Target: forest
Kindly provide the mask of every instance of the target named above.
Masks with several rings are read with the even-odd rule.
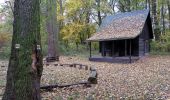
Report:
[[[106,17],[107,16],[122,12],[129,12],[129,11],[145,9],[145,8],[150,9],[150,11],[152,19],[154,34],[155,37],[152,42],[152,53],[156,54],[157,53],[166,54],[169,52],[170,48],[169,38],[170,20],[170,16],[169,12],[170,8],[169,0],[90,0],[86,1],[80,0],[58,0],[57,3],[56,9],[57,29],[58,37],[60,52],[63,54],[75,54],[77,50],[81,52],[84,52],[88,50],[84,50],[87,46],[85,42],[86,39],[96,32],[102,22],[102,19]],[[5,17],[5,21],[2,22],[0,26],[0,47],[3,52],[1,55],[2,57],[6,57],[9,55],[10,49],[10,42],[13,30],[12,28],[13,18],[13,11],[12,13],[13,5],[14,0],[11,0],[9,5],[8,1],[7,4],[1,4],[0,13],[1,11],[1,17]],[[43,48],[43,53],[46,54],[47,52],[47,28],[46,30],[47,9],[46,0],[41,0],[41,33]],[[93,44],[94,49],[98,47],[97,44]]]
[[[7,0],[2,0],[2,4],[0,1],[0,81],[0,99],[5,100],[84,100],[170,100],[170,69],[170,21],[170,0]],[[131,45],[131,39],[128,45],[130,49],[123,51],[125,53],[125,57],[120,58],[124,60],[129,60],[125,63],[120,61],[115,63],[101,62],[94,62],[90,61],[91,53],[99,56],[103,49],[100,42],[96,41],[92,43],[87,41],[92,36],[100,31],[105,19],[109,16],[114,16],[120,14],[128,13],[148,9],[152,28],[148,27],[153,33],[153,38],[149,42],[149,54],[144,57],[138,58],[133,61],[133,57],[131,57],[132,49],[134,49]],[[107,53],[101,54],[102,58],[108,61]],[[127,49],[127,42],[124,49]]]

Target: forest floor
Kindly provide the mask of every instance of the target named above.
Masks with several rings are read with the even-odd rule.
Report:
[[[98,100],[113,100],[114,97],[117,100],[121,99],[122,100],[167,100],[167,98],[170,98],[170,56],[149,56],[142,58],[136,62],[131,64],[110,63],[92,62],[88,61],[86,58],[76,57],[70,57],[62,56],[59,63],[71,64],[74,63],[84,64],[96,68],[98,73],[98,84],[92,86],[88,88],[82,85],[67,87],[69,88],[58,88],[53,90],[49,92],[45,91],[41,91],[41,93],[43,100]],[[52,64],[48,66],[44,65],[44,69],[42,79],[42,86],[52,84],[56,84],[56,83],[60,84],[73,83],[78,82],[82,80],[87,80],[89,74],[89,70],[79,70],[79,69],[62,66],[55,66]],[[5,85],[5,79],[7,67],[7,61],[0,61],[0,97],[2,97]]]

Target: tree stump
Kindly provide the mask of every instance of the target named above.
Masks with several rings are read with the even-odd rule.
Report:
[[[93,72],[92,70],[88,79],[89,83],[92,84],[97,84],[97,71],[95,69]]]

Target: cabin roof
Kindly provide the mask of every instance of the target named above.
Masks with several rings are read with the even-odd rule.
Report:
[[[97,41],[112,40],[127,39],[131,39],[136,37],[140,34],[141,34],[144,27],[144,25],[149,14],[149,10],[138,10],[136,11],[121,13],[114,15],[108,16],[105,18],[104,18],[102,23],[99,29],[93,36],[86,40],[89,41]]]

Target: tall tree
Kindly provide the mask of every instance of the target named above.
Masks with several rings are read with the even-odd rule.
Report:
[[[118,9],[122,12],[130,12],[131,10],[131,0],[119,0],[118,3]],[[135,5],[136,7],[137,5],[137,1]]]
[[[145,0],[145,9],[150,9],[150,0]]]
[[[50,62],[58,60],[56,61],[60,60],[59,59],[58,42],[58,30],[57,21],[57,17],[56,13],[57,11],[57,7],[56,0],[47,0],[47,24],[48,40],[48,50],[47,61]]]
[[[155,40],[159,40],[160,39],[160,35],[159,24],[158,20],[157,7],[157,0],[151,0],[152,4],[151,2],[152,8],[152,14],[153,26],[155,38]]]
[[[60,16],[59,23],[59,32],[62,28],[64,23],[63,24],[63,19],[64,9],[63,4],[64,0],[59,0],[59,18]]]
[[[169,21],[169,30],[170,28],[170,1],[168,0],[167,0],[168,12],[169,19],[168,17]]]
[[[42,63],[41,45],[40,32],[40,10],[39,6],[40,4],[40,0],[15,0],[14,5],[14,13],[13,32],[12,45],[11,50],[11,54],[8,67],[7,76],[6,90],[3,96],[3,100],[40,100],[40,80],[42,73],[43,66]]]
[[[97,14],[98,12],[97,16],[98,14],[98,18],[99,26],[100,26],[102,22],[101,9],[101,1],[100,0],[96,0],[97,4]]]
[[[59,0],[60,10],[60,15],[62,18],[64,13],[63,4],[63,0]],[[59,24],[60,29],[59,27],[60,30],[63,26],[63,21],[60,21],[60,26]]]
[[[130,0],[126,0],[127,4],[127,11],[130,12],[131,10],[131,1]]]
[[[148,0],[148,6],[149,10],[151,7],[150,8],[151,3],[150,5],[151,0]]]
[[[162,23],[161,33],[164,34],[165,32],[165,13],[164,8],[165,10],[164,5],[164,1],[162,1],[160,13],[161,15],[161,25]]]
[[[110,0],[109,2],[109,6],[110,6],[112,11],[114,12],[112,13],[115,13],[115,9],[117,1],[118,0]]]

